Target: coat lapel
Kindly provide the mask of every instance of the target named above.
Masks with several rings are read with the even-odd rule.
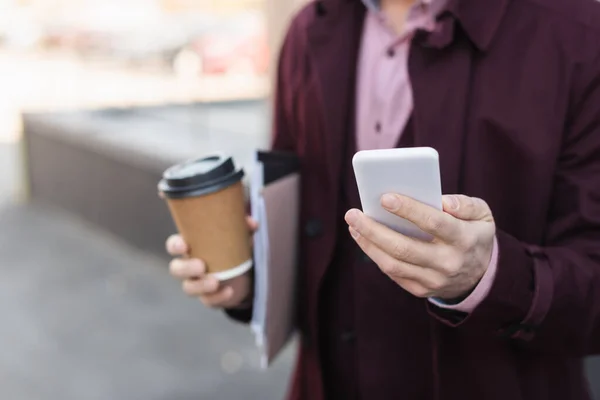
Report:
[[[413,114],[416,146],[429,146],[434,148],[440,153],[440,164],[443,193],[460,193],[461,187],[462,165],[468,106],[470,100],[473,57],[473,49],[469,44],[462,41],[449,46],[452,40],[455,23],[454,19],[444,19],[438,31],[430,35],[417,35],[411,47],[409,62],[409,72],[413,89],[414,105]]]
[[[320,90],[320,99],[322,103],[325,130],[322,136],[330,185],[337,190],[341,172],[343,150],[346,138],[354,133],[354,121],[352,117],[354,108],[357,61],[361,35],[365,12],[365,8],[360,1],[322,1],[317,6],[317,16],[308,29],[309,51],[311,62],[315,70]]]
[[[316,79],[320,104],[321,114],[315,117],[324,119],[323,130],[320,135],[326,169],[326,177],[323,189],[330,192],[326,198],[338,199],[346,140],[355,134],[354,123],[354,110],[357,62],[365,8],[360,1],[330,0],[315,3],[317,16],[308,27],[308,50],[310,57],[310,65]],[[314,290],[318,291],[329,262],[329,256],[322,253],[320,267],[314,269]],[[330,204],[332,223],[337,224],[339,202],[335,204]],[[332,253],[335,243],[336,235],[330,236]]]
[[[419,32],[414,39],[411,49],[409,61],[409,72],[413,89],[414,102],[415,146],[430,146],[436,148],[440,154],[440,163],[443,193],[462,193],[464,184],[460,181],[463,174],[463,153],[465,149],[465,136],[470,127],[468,126],[472,88],[474,84],[474,64],[480,55],[485,53],[493,43],[497,30],[511,0],[449,0],[439,20],[440,27],[432,33]],[[459,33],[470,40],[455,40]]]

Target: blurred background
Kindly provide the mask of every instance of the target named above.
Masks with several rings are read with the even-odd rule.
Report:
[[[287,20],[298,1],[259,0],[0,0],[0,269],[0,315],[4,316],[0,328],[0,398],[19,400],[112,400],[281,399],[285,393],[295,350],[293,344],[269,371],[261,371],[250,328],[230,321],[182,294],[179,284],[169,277],[163,241],[174,230],[165,205],[157,198],[156,184],[164,168],[174,162],[225,148],[247,167],[254,148],[268,144],[271,67]]]
[[[273,64],[290,15],[304,0],[0,0],[0,269],[0,315],[4,316],[0,328],[0,398],[13,400],[104,400],[281,399],[285,392],[295,351],[293,343],[269,371],[262,371],[249,328],[229,322],[221,313],[210,311],[181,293],[179,285],[168,276],[163,240],[175,230],[165,205],[156,196],[156,182],[165,168],[178,161],[219,150],[229,150],[250,173],[252,150],[268,143]],[[598,386],[598,362],[590,361],[591,381]]]

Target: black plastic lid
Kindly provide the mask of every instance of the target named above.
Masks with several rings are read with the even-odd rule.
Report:
[[[189,161],[171,167],[164,172],[163,179],[159,182],[158,189],[170,198],[180,198],[200,196],[216,192],[226,188],[240,181],[244,175],[243,169],[236,169],[232,158],[222,155],[215,155]]]

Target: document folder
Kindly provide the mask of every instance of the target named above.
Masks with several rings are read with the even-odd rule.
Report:
[[[268,367],[291,339],[296,329],[296,307],[298,234],[300,190],[299,161],[295,155],[284,153],[259,151],[256,155],[256,163],[250,185],[252,216],[258,221],[259,227],[254,236],[254,252],[255,284],[253,316],[251,326],[261,353],[261,364],[264,368]]]

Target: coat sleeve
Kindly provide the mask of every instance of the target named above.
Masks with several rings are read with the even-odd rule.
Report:
[[[294,126],[292,116],[294,79],[296,75],[293,70],[299,64],[294,61],[300,51],[294,37],[295,24],[293,21],[287,33],[280,51],[275,81],[275,89],[273,107],[273,116],[271,148],[274,150],[291,152],[295,151],[295,135],[293,129]],[[248,307],[236,309],[228,309],[224,312],[231,318],[242,323],[249,323],[252,319],[253,309],[251,303]]]
[[[506,232],[497,232],[499,251],[497,275],[488,295],[472,313],[459,315],[428,305],[430,312],[444,323],[459,329],[484,331],[502,336],[532,350],[567,356],[583,356],[600,353],[600,55],[595,62],[586,63],[576,72],[572,88],[568,118],[556,170],[550,211],[543,245],[533,245],[521,242]]]

